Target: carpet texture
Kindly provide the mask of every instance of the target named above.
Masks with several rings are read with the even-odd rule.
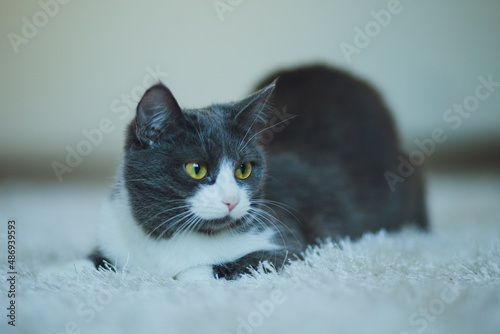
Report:
[[[309,248],[303,260],[297,260],[288,265],[282,274],[255,274],[233,282],[223,280],[201,283],[184,283],[142,272],[130,273],[101,272],[84,270],[70,276],[42,274],[44,267],[70,262],[84,256],[95,244],[97,210],[109,191],[108,180],[98,183],[76,181],[59,184],[18,181],[3,182],[0,189],[1,249],[1,313],[0,333],[323,333],[500,333],[500,176],[493,174],[434,174],[429,177],[428,196],[432,231],[428,234],[409,229],[393,234],[383,232],[365,235],[360,241],[345,240],[338,246],[328,242]],[[16,327],[8,325],[9,288],[7,258],[7,223],[9,219],[16,219]]]

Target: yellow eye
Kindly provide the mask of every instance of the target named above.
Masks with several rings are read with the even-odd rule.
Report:
[[[189,176],[193,178],[198,180],[204,178],[208,172],[206,164],[197,161],[193,161],[191,162],[190,162],[185,165],[185,169]]]
[[[252,166],[250,162],[246,162],[246,163],[240,165],[235,171],[235,177],[239,179],[245,179],[249,177],[252,171]]]

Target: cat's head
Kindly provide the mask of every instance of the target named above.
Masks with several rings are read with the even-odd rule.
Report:
[[[135,219],[144,230],[153,237],[171,237],[175,232],[195,231],[211,234],[233,229],[248,228],[252,211],[257,209],[259,198],[262,194],[266,167],[264,149],[260,141],[259,129],[263,128],[266,118],[268,100],[274,89],[274,83],[239,102],[213,105],[199,109],[181,109],[169,89],[160,83],[147,90],[138,105],[136,117],[129,126],[125,146],[124,179],[129,195],[131,208]]]

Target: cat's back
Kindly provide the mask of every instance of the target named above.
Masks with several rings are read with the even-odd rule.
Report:
[[[304,149],[306,153],[311,152],[311,157],[324,150],[330,152],[334,150],[336,155],[348,159],[357,159],[360,152],[370,153],[377,152],[377,159],[370,160],[377,163],[393,158],[397,151],[397,138],[392,119],[378,93],[368,84],[361,80],[356,78],[345,72],[320,65],[279,72],[272,75],[263,82],[263,87],[275,78],[279,78],[271,102],[278,121],[286,121],[276,129],[270,129],[274,132],[269,146],[273,149],[288,148],[292,147],[296,150]],[[291,117],[289,121],[284,120]]]
[[[393,229],[399,227],[406,221],[414,219],[423,208],[421,183],[418,174],[393,193],[384,178],[384,173],[397,167],[400,153],[397,136],[392,118],[381,97],[369,84],[342,71],[319,65],[278,72],[263,81],[264,85],[279,77],[271,102],[273,107],[270,125],[277,124],[268,130],[269,145],[269,179],[266,196],[271,200],[282,202],[296,210],[295,214],[300,220],[299,227],[307,243],[326,235],[340,236],[349,235],[355,237],[367,231],[375,231],[381,228]],[[280,218],[293,225],[290,214],[282,213]]]

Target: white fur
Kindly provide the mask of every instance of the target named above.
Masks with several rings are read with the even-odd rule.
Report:
[[[213,265],[233,261],[249,253],[261,250],[274,250],[279,248],[272,241],[275,231],[270,229],[259,232],[254,230],[244,233],[235,233],[231,231],[212,236],[195,232],[187,233],[179,237],[157,240],[147,235],[134,220],[130,209],[128,192],[122,184],[117,195],[105,205],[100,229],[99,242],[104,255],[121,270],[142,270],[190,280],[197,280],[212,277],[212,272],[206,268]],[[238,206],[244,207],[245,201],[245,195],[240,192],[240,202],[232,212],[236,211]],[[222,192],[222,196],[235,193],[233,188]],[[222,214],[222,206],[218,212]],[[198,212],[203,214],[203,208]],[[185,272],[191,269],[191,273]],[[226,205],[226,214],[228,210]]]
[[[244,216],[250,208],[250,199],[245,189],[237,185],[234,174],[234,167],[229,161],[225,160],[222,164],[218,175],[216,181],[213,185],[203,185],[192,198],[188,200],[191,207],[191,211],[197,216],[204,219],[217,219],[229,216],[234,219],[238,219]],[[238,202],[232,211],[229,211],[228,206],[223,202]]]

